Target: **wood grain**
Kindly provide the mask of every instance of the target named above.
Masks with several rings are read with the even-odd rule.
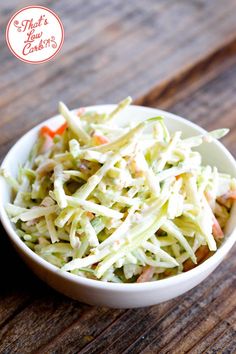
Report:
[[[187,97],[172,105],[169,109],[173,112],[181,115],[191,120],[206,129],[214,129],[224,127],[230,128],[230,134],[223,139],[223,141],[227,148],[236,156],[236,147],[235,143],[236,129],[236,99],[235,95],[236,85],[235,81],[236,75],[236,66],[234,63],[232,66],[205,85],[200,89],[192,93]]]
[[[60,15],[65,27],[66,39],[61,53],[51,62],[37,66],[21,63],[11,55],[1,35],[0,40],[0,55],[1,59],[0,76],[0,105],[1,109],[0,126],[1,131],[0,146],[0,159],[16,139],[34,125],[56,113],[58,100],[62,99],[72,107],[82,105],[115,102],[129,94],[133,96],[136,103],[166,109],[185,117],[208,129],[230,127],[231,133],[224,139],[224,143],[236,157],[236,27],[235,22],[236,0],[230,0],[226,2],[205,0],[141,1],[124,2],[120,0],[82,1],[53,1],[45,0],[38,3],[50,7]],[[125,310],[92,307],[69,299],[50,289],[32,275],[15,253],[6,238],[4,230],[0,226],[0,268],[2,272],[0,291],[0,353],[102,353],[195,353],[236,353],[236,295],[236,251],[235,247],[217,270],[200,285],[177,299],[149,308]],[[19,8],[31,4],[31,1],[13,1],[0,3],[0,25],[4,29],[11,14]]]
[[[66,40],[62,51],[56,59],[45,66],[35,66],[21,63],[12,56],[1,37],[2,58],[0,72],[2,89],[0,93],[0,106],[3,113],[0,124],[2,134],[0,143],[1,157],[5,154],[10,145],[21,135],[35,124],[56,113],[58,100],[62,99],[72,107],[83,105],[118,101],[128,93],[138,100],[154,87],[159,87],[190,68],[226,43],[231,43],[236,37],[235,20],[236,0],[231,0],[225,5],[221,0],[209,1],[190,1],[186,0],[163,2],[148,0],[143,6],[142,1],[126,2],[122,6],[119,0],[93,2],[89,2],[82,6],[74,6],[73,2],[69,0],[65,9],[61,1],[53,2],[51,6],[61,16],[65,23]],[[8,16],[3,16],[3,25],[7,24]]]

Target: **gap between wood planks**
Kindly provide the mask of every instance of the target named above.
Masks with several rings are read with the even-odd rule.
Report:
[[[174,76],[152,88],[144,95],[134,100],[134,104],[149,106],[159,106],[164,109],[165,109],[179,100],[187,96],[201,86],[227,69],[231,65],[236,62],[236,37],[231,39],[223,45],[210,52],[199,61],[195,63],[191,63],[188,67],[187,64],[181,72]],[[7,145],[13,141],[9,139]],[[6,145],[4,141],[4,146]]]
[[[83,46],[87,49],[75,47],[72,55],[65,52],[60,64],[54,65],[49,64],[48,71],[40,70],[38,76],[32,66],[16,70],[11,70],[4,65],[2,69],[5,80],[9,84],[9,75],[13,75],[11,80],[12,85],[9,91],[4,90],[1,100],[1,108],[4,101],[4,113],[3,118],[5,123],[21,116],[22,123],[26,122],[29,128],[30,117],[29,113],[30,109],[34,110],[40,100],[44,106],[42,110],[37,106],[38,116],[44,117],[45,108],[48,113],[55,112],[55,107],[52,111],[48,106],[50,101],[52,106],[56,107],[54,92],[71,102],[71,97],[75,97],[74,91],[77,87],[76,105],[79,97],[82,103],[95,102],[102,98],[103,103],[105,98],[110,101],[111,91],[114,98],[119,97],[126,87],[126,92],[134,95],[134,97],[139,97],[141,88],[146,92],[157,80],[161,82],[165,77],[173,75],[172,71],[176,72],[191,61],[198,60],[212,47],[216,47],[236,35],[232,26],[232,14],[235,8],[235,1],[229,2],[226,7],[218,0],[214,6],[211,2],[198,3],[186,1],[170,2],[167,9],[161,13],[164,23],[161,27],[162,32],[161,36],[156,36],[159,30],[159,25],[156,20],[161,15],[152,7],[148,6],[144,14],[146,21],[143,25],[143,29],[138,34],[139,42],[137,42],[137,32],[141,27],[135,23],[134,28],[130,27],[127,34],[123,27],[123,21],[119,21],[118,33],[122,34],[123,40],[117,41],[116,35],[107,35],[113,31],[102,30],[91,39],[86,31],[86,38],[90,41],[94,41],[88,46]],[[18,83],[27,76],[31,79],[25,82],[24,92],[29,91],[24,97],[18,98],[19,88]],[[109,65],[109,71],[96,67],[101,55],[108,61],[102,64],[105,68]],[[40,88],[36,99],[32,94],[31,83]],[[171,18],[176,24],[174,37],[168,23]],[[107,46],[102,53],[97,50],[103,45],[105,40]],[[51,77],[50,85],[44,85],[41,79],[46,80]],[[68,68],[72,71],[75,75],[65,75]],[[88,74],[91,79],[90,85],[86,85]],[[6,143],[8,136],[3,135],[2,142]],[[124,21],[127,28],[127,23],[133,23],[134,19],[132,16],[131,21]],[[202,38],[204,32],[204,40],[195,42],[196,38]],[[6,109],[5,103],[11,105],[12,109]],[[129,56],[130,60],[120,54],[124,53]],[[137,11],[136,1],[132,11]],[[122,89],[117,90],[116,85],[122,85]],[[81,86],[77,84],[79,73]],[[180,13],[182,13],[182,20],[178,21]],[[26,101],[28,110],[23,109]],[[163,67],[163,73],[159,69],[159,65]],[[148,70],[151,65],[153,74]],[[101,91],[101,82],[105,84]],[[140,49],[140,38],[143,44]],[[156,51],[155,46],[162,49]],[[98,38],[103,37],[102,43]],[[194,9],[195,16],[191,16]],[[93,62],[93,57],[98,59]],[[19,134],[24,131],[19,129]],[[13,61],[13,69],[16,62]],[[211,15],[215,9],[214,16]],[[149,1],[149,5],[153,3]],[[87,28],[91,26],[83,26]]]
[[[236,62],[236,38],[233,39],[209,53],[199,61],[191,64],[181,71],[175,76],[165,81],[160,85],[155,86],[148,91],[148,93],[139,98],[135,99],[134,104],[141,105],[153,107],[161,106],[161,108],[165,109],[187,96],[192,92],[196,91],[197,89],[217,76]]]
[[[214,345],[215,343],[220,342],[222,337],[228,336],[228,331],[235,332],[233,325],[228,323],[228,318],[214,324],[212,328],[202,336],[200,337],[198,341],[194,343],[191,347],[190,346],[186,352],[186,353],[191,354],[206,353],[207,349],[211,348],[212,344]],[[231,314],[229,314],[230,317],[233,312],[235,315],[236,311],[236,307],[235,307],[231,309]]]
[[[173,77],[150,89],[149,92],[141,97],[134,100],[134,104],[149,106],[158,106],[161,108],[166,109],[175,103],[187,96],[205,83],[216,77],[236,62],[236,37],[227,42],[222,46],[217,48],[203,57],[200,61],[185,67],[178,75]],[[4,149],[0,149],[0,158],[5,155],[5,150],[15,141],[15,137],[8,140],[7,145],[4,141],[3,146],[0,142],[0,147],[4,146]]]

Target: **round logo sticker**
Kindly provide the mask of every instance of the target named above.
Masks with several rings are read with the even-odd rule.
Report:
[[[59,17],[50,9],[40,6],[30,6],[23,8],[13,15],[8,23],[6,30],[6,38],[7,44],[12,53],[19,59],[27,63],[36,64],[42,63],[51,60],[60,50],[64,41],[64,30],[63,25]]]

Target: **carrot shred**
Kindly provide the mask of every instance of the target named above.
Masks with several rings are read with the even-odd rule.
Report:
[[[47,134],[42,134],[42,135],[44,139],[42,146],[40,148],[40,153],[43,154],[50,150],[50,149],[53,145],[53,141],[52,137]]]
[[[197,266],[198,264],[202,262],[207,258],[210,253],[210,251],[207,245],[203,245],[199,247],[195,253],[197,260],[197,264],[194,264],[191,259],[186,260],[183,264],[184,267],[183,270],[186,271],[190,270]]]
[[[54,133],[49,127],[45,126],[43,126],[40,130],[40,135],[47,135],[51,137],[52,138],[54,137]]]
[[[153,276],[154,270],[155,268],[151,266],[148,266],[144,267],[143,271],[139,277],[138,276],[137,283],[146,282],[150,280],[151,280],[152,276]]]
[[[54,139],[55,135],[62,135],[68,126],[67,122],[64,122],[59,128],[54,131],[52,130],[47,126],[43,126],[40,130],[40,135],[47,135]],[[77,116],[79,117],[84,114],[86,108],[82,107],[77,111]]]
[[[85,108],[83,107],[82,107],[78,109],[77,114],[78,117],[82,116],[85,112]]]
[[[68,125],[67,124],[66,122],[60,126],[55,132],[55,135],[62,135],[66,129]]]
[[[58,129],[54,131],[52,130],[47,126],[43,126],[40,130],[40,135],[47,135],[51,137],[52,139],[56,136],[54,135],[62,135],[66,128],[67,128],[67,124],[66,122],[62,124]]]
[[[93,213],[88,211],[86,214],[91,221],[95,216]]]
[[[236,190],[231,190],[233,191],[230,191],[217,198],[217,199],[221,205],[222,204],[228,206],[227,204],[234,200],[236,200]]]
[[[224,234],[222,229],[211,207],[212,198],[210,194],[211,193],[205,192],[205,196],[208,203],[210,207],[212,218],[212,223],[213,221],[212,228],[212,233],[216,241],[221,239],[224,238]]]
[[[109,142],[108,138],[102,135],[96,134],[96,132],[93,136],[93,140],[95,145],[100,145],[104,144],[109,143]]]

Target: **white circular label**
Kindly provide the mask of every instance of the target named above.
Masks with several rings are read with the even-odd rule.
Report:
[[[45,62],[52,59],[60,50],[64,41],[64,30],[63,25],[59,17],[50,9],[40,6],[28,6],[20,10],[12,16],[7,26],[6,33],[6,40],[9,48],[14,55],[19,59],[27,63],[37,64]]]

